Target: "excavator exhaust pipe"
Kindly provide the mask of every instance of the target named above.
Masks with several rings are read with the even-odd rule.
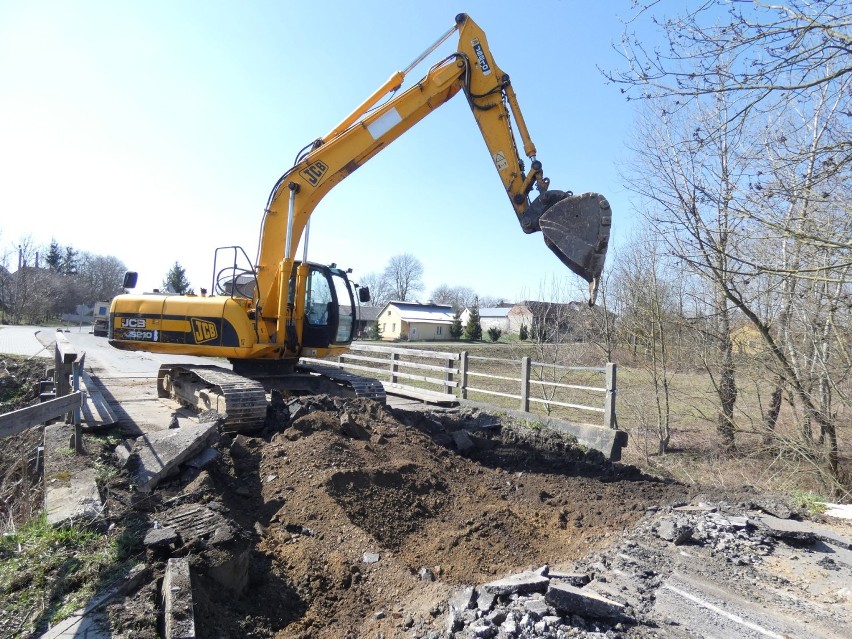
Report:
[[[578,196],[557,191],[548,191],[543,202],[541,197],[533,204],[545,209],[538,218],[538,229],[542,232],[546,244],[569,269],[589,283],[589,305],[593,306],[597,296],[599,282],[604,266],[609,241],[611,226],[611,211],[609,203],[602,195],[595,193],[586,193]],[[561,195],[565,195],[554,203],[548,204]]]

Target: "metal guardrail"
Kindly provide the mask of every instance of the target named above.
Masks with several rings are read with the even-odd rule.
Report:
[[[389,383],[400,386],[400,379],[429,384],[438,387],[437,393],[457,396],[466,400],[470,392],[519,400],[521,411],[529,412],[531,404],[541,404],[591,412],[602,416],[603,425],[608,428],[616,428],[616,412],[615,408],[617,368],[613,362],[603,367],[570,367],[534,361],[524,356],[520,361],[469,355],[468,351],[457,353],[353,343],[348,353],[339,356],[337,363],[339,367],[368,373],[381,379],[389,379]],[[533,365],[551,370],[578,371],[600,373],[603,378],[603,386],[593,386],[535,379],[531,374]],[[532,385],[603,394],[602,403],[594,406],[537,397],[530,393]],[[471,362],[478,361],[519,366],[519,376],[495,375],[471,370]],[[506,383],[506,387],[513,385],[518,389],[517,393],[471,386],[471,378],[488,379]],[[434,359],[441,361],[439,365],[413,361],[403,358]],[[435,377],[432,373],[440,373],[442,377]],[[404,372],[403,368],[418,372]]]

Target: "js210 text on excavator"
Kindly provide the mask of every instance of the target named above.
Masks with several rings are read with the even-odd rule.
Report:
[[[403,71],[397,72],[329,133],[304,147],[293,166],[275,183],[265,206],[257,257],[253,264],[240,246],[216,248],[212,291],[198,295],[120,295],[113,299],[109,316],[108,343],[119,349],[227,358],[233,367],[164,365],[158,374],[158,392],[199,410],[214,409],[225,415],[223,430],[239,431],[262,427],[267,411],[266,393],[274,389],[295,393],[327,392],[384,399],[382,383],[333,368],[300,365],[300,357],[321,358],[342,354],[352,341],[355,322],[354,286],[345,270],[307,261],[307,222],[318,203],[332,188],[430,113],[461,92],[466,98],[524,233],[542,232],[545,243],[568,268],[589,283],[590,305],[594,302],[607,251],[611,222],[610,204],[600,195],[550,189],[508,76],[496,64],[482,29],[465,14],[457,15],[453,27]],[[433,65],[423,79],[398,95],[405,75],[455,33],[459,34],[456,52]],[[515,130],[531,163],[527,172],[518,151]],[[135,274],[129,273],[124,287],[135,287]],[[358,289],[360,302],[369,301],[368,290]],[[295,259],[300,240],[303,247],[302,259]]]

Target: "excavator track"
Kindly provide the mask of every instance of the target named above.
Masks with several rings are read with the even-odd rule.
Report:
[[[165,364],[160,367],[157,381],[158,396],[171,398],[197,411],[215,410],[225,417],[221,427],[222,432],[240,432],[258,430],[264,426],[267,412],[266,384],[262,382],[217,366],[172,364]],[[329,366],[311,365],[296,367],[294,376],[289,377],[302,392],[333,392],[335,387],[359,398],[366,398],[385,403],[387,394],[378,380],[357,375]],[[286,386],[287,375],[276,378],[272,377],[264,380],[270,387]]]
[[[312,364],[295,367],[297,371],[317,374],[331,381],[340,386],[348,387],[359,398],[368,398],[382,403],[386,403],[386,392],[381,382],[375,379],[353,374],[335,367]]]
[[[237,432],[255,430],[263,427],[267,412],[267,403],[266,392],[262,384],[226,369],[214,366],[194,365],[167,365],[160,366],[157,385],[159,397],[169,397],[198,411],[215,410],[225,417],[221,427],[222,432]]]

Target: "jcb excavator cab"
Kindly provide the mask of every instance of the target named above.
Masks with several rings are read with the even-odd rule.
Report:
[[[303,348],[326,348],[331,345],[339,346],[348,345],[353,339],[356,318],[352,284],[349,279],[346,272],[333,266],[310,263],[305,292],[304,320],[301,343]],[[297,263],[294,267],[289,289],[289,295],[291,299],[295,296]]]

